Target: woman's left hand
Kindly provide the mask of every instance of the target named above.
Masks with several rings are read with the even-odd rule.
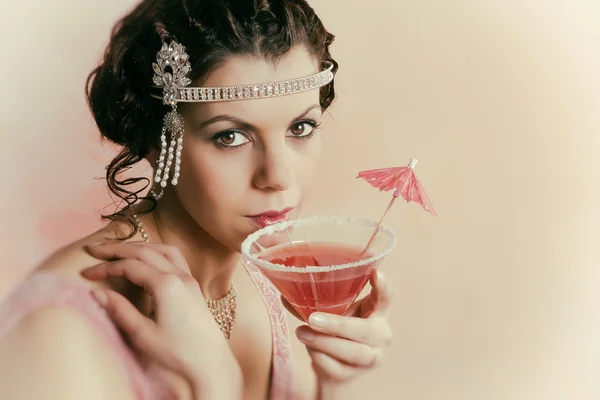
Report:
[[[343,383],[355,378],[359,375],[378,366],[382,361],[385,348],[391,344],[392,334],[388,319],[388,315],[392,297],[391,286],[381,272],[373,271],[370,282],[372,287],[371,292],[364,298],[355,302],[343,316],[318,312],[311,314],[308,325],[299,326],[295,333],[301,342],[305,344],[312,361],[314,369],[320,381],[335,384]],[[298,316],[289,303],[283,301],[286,308]]]

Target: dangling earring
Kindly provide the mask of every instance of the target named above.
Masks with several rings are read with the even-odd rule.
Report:
[[[156,168],[154,180],[156,186],[160,186],[159,191],[152,190],[152,194],[157,201],[161,198],[165,187],[167,186],[171,170],[174,162],[174,171],[171,183],[174,187],[177,185],[180,174],[180,169],[184,130],[184,124],[182,116],[178,113],[175,105],[171,111],[165,115],[160,139],[161,141],[161,149]],[[168,132],[171,140],[167,148],[167,134]]]
[[[165,115],[161,135],[161,149],[157,163],[154,180],[154,185],[158,190],[152,189],[151,194],[157,201],[161,198],[168,182],[172,167],[174,162],[174,171],[171,184],[176,186],[180,175],[180,168],[184,129],[184,122],[182,117],[177,111],[177,105],[178,91],[191,83],[190,79],[186,77],[191,68],[185,49],[182,45],[173,41],[169,46],[165,42],[157,55],[157,63],[152,64],[154,72],[153,83],[157,86],[163,88],[163,104],[172,106],[172,110]],[[172,73],[166,71],[167,66],[172,69]],[[171,142],[167,144],[167,132]]]

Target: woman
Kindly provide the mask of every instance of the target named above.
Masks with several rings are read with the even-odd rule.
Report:
[[[239,244],[256,229],[295,215],[314,172],[320,151],[319,127],[322,115],[334,99],[333,78],[337,65],[328,52],[333,37],[304,0],[145,0],[116,25],[100,66],[90,76],[87,93],[91,110],[102,136],[124,148],[106,169],[109,189],[124,200],[125,206],[106,218],[112,221],[104,228],[54,253],[11,295],[0,310],[0,398],[121,399],[179,398],[208,399],[301,399],[330,398],[350,380],[376,366],[391,337],[387,316],[391,292],[381,275],[373,274],[371,294],[354,304],[345,316],[316,313],[289,338],[285,312],[277,292],[260,274],[240,266]],[[144,178],[122,178],[122,173],[145,158],[154,168],[154,181],[143,187]],[[150,189],[147,197],[137,197],[146,188]]]

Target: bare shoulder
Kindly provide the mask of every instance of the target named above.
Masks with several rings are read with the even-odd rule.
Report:
[[[92,286],[107,286],[102,283],[94,283],[82,278],[80,273],[83,269],[94,266],[102,261],[91,256],[86,250],[86,246],[95,244],[122,241],[120,238],[126,237],[129,232],[126,226],[122,223],[112,222],[101,229],[89,235],[71,243],[55,251],[42,261],[36,269],[36,271],[52,272],[73,277],[80,278],[82,283]]]
[[[126,377],[119,373],[118,365],[111,355],[107,346],[84,317],[71,310],[45,307],[35,310],[23,319],[10,331],[0,339],[0,398],[21,399],[40,398],[85,399],[133,399],[133,394],[128,385]]]

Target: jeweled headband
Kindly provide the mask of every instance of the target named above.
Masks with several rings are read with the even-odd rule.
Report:
[[[188,75],[192,68],[184,46],[172,40],[170,44],[164,43],[157,54],[157,61],[151,64],[154,71],[153,82],[156,88],[162,88],[162,96],[153,94],[152,97],[162,100],[165,105],[170,105],[173,109],[165,115],[161,136],[161,150],[156,168],[154,181],[159,187],[159,191],[152,189],[151,193],[157,200],[161,198],[168,181],[171,169],[174,163],[174,172],[170,183],[177,185],[180,174],[180,167],[184,128],[184,122],[182,117],[177,111],[177,102],[218,102],[248,100],[284,96],[303,92],[319,88],[332,82],[334,77],[332,62],[327,62],[325,69],[315,74],[283,81],[230,86],[212,87],[186,87],[192,83]],[[170,144],[167,143],[167,132],[170,132]]]
[[[178,102],[218,102],[257,99],[289,95],[319,88],[328,84],[333,80],[333,64],[329,62],[324,70],[315,74],[294,79],[274,82],[231,86],[211,87],[186,87],[192,82],[187,76],[191,70],[189,58],[181,44],[172,41],[170,45],[164,44],[157,54],[157,62],[152,64],[154,72],[153,83],[159,88],[163,88],[163,96],[153,95],[153,97],[163,100],[164,104],[173,105]],[[172,73],[166,71],[168,66],[172,68]]]

